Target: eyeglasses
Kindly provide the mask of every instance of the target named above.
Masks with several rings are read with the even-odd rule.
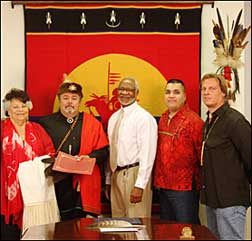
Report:
[[[128,92],[134,92],[136,89],[122,88],[118,88],[119,93],[120,92],[125,92],[123,91]]]

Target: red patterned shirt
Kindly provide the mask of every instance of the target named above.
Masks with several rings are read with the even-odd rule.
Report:
[[[160,119],[158,127],[158,142],[157,153],[154,170],[154,186],[161,188],[175,190],[192,190],[192,186],[193,180],[198,191],[200,188],[200,160],[202,140],[202,130],[204,122],[201,118],[186,105],[182,109],[173,116],[168,123],[169,110],[163,113]]]

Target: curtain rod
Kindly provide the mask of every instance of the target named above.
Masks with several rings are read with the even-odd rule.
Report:
[[[108,1],[11,1],[12,3],[12,7],[16,6],[15,5],[34,4],[119,4],[133,4],[138,3],[145,4],[149,3],[154,4],[163,4],[161,3],[178,4],[182,3],[185,4],[187,3],[192,4],[190,3],[197,4],[212,4],[212,8],[214,5],[214,1],[140,1],[117,1],[112,0]]]

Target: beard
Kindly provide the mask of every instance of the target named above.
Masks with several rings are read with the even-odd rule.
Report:
[[[66,111],[69,115],[73,115],[75,113],[75,109],[71,106],[67,106],[66,109]]]

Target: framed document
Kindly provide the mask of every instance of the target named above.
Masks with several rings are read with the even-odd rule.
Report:
[[[91,175],[93,171],[94,165],[95,167],[96,158],[80,157],[71,155],[60,151],[57,156],[54,163],[52,170],[57,171],[68,173],[82,174]]]

